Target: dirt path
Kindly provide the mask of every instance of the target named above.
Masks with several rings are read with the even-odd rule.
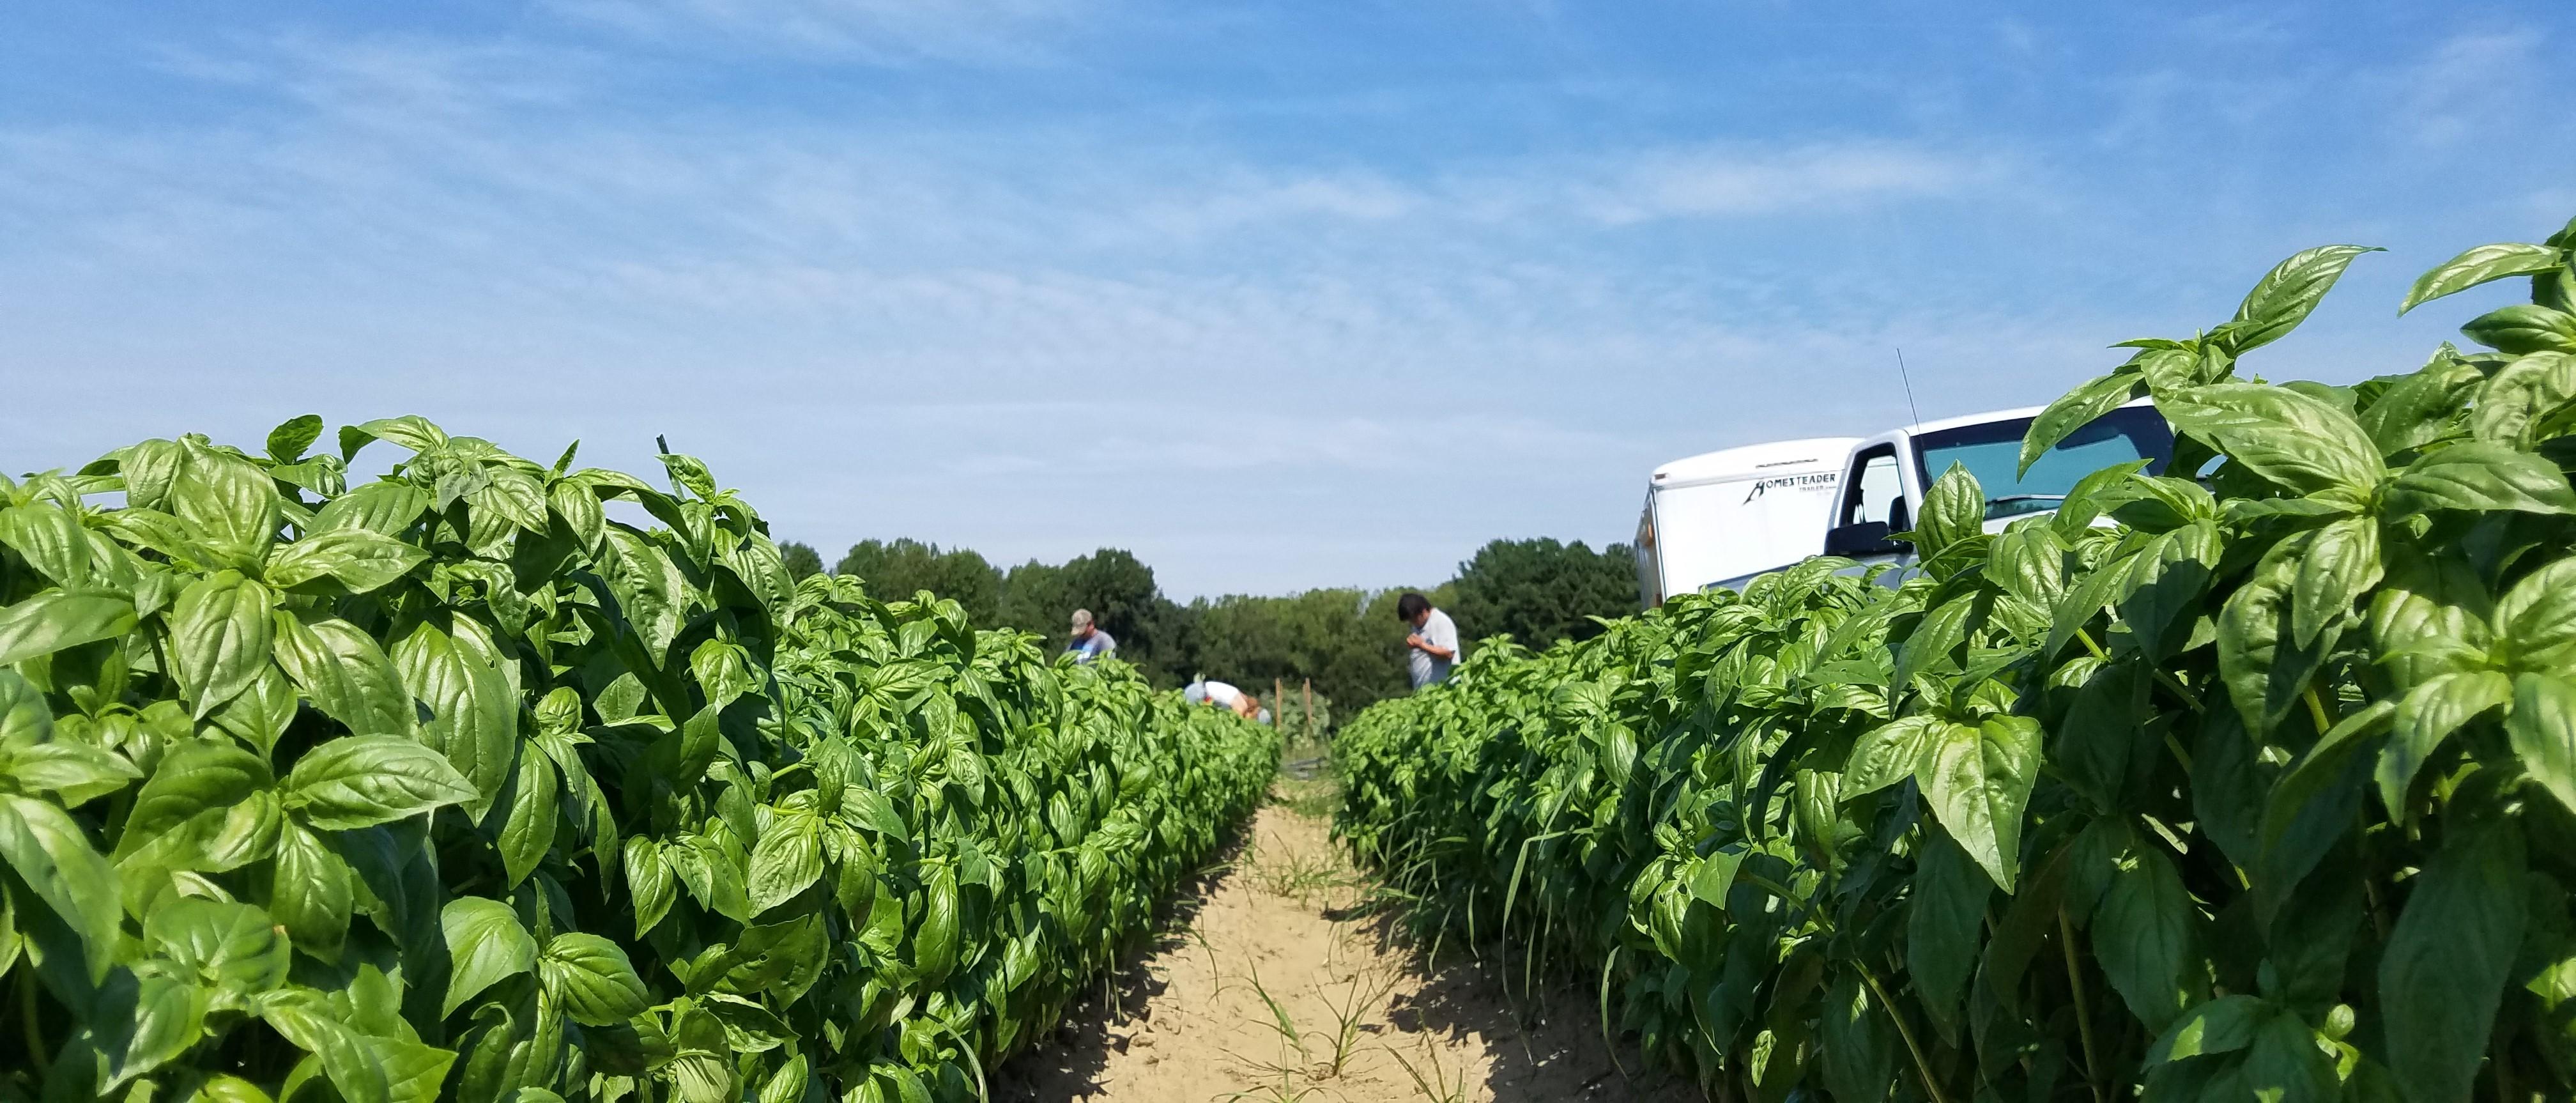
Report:
[[[1111,1008],[1091,1000],[1055,1038],[997,1070],[993,1098],[1010,1103],[1205,1103],[1243,1101],[1331,1103],[1573,1103],[1591,1100],[1696,1103],[1697,1093],[1661,1074],[1622,1075],[1605,1050],[1589,993],[1547,992],[1545,1013],[1517,1016],[1488,967],[1452,946],[1433,969],[1392,935],[1387,922],[1358,914],[1365,887],[1332,846],[1313,791],[1263,808],[1230,868],[1203,886],[1157,949],[1118,979]],[[1640,1064],[1631,1048],[1619,1056],[1633,1072]]]

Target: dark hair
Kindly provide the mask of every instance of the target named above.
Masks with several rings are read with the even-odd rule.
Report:
[[[1430,609],[1431,605],[1424,596],[1416,592],[1406,592],[1399,597],[1396,606],[1396,613],[1400,619],[1409,622]]]

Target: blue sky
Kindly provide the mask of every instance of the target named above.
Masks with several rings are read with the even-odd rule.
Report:
[[[542,459],[579,437],[589,460],[646,471],[657,432],[747,493],[779,534],[835,551],[858,537],[906,535],[975,547],[1001,562],[1128,546],[1178,595],[1434,582],[1489,537],[1627,538],[1648,469],[1678,455],[1771,438],[1880,430],[1906,417],[1891,350],[1903,346],[1926,417],[2040,402],[2118,360],[2108,342],[2214,324],[2270,262],[2314,243],[2379,244],[2305,330],[2252,362],[2266,376],[2344,380],[2411,367],[2486,299],[2394,317],[2406,280],[2465,245],[2540,238],[2576,214],[2576,115],[2565,108],[2576,8],[2563,3],[2011,4],[1458,0],[1225,4],[1082,0],[559,0],[533,4],[49,4],[17,13],[0,64],[0,469],[71,467],[130,440],[197,430],[241,444],[307,410],[338,424],[411,411]]]

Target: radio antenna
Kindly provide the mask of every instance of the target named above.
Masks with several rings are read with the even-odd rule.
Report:
[[[1913,421],[1914,430],[1919,431],[1921,420],[1910,382],[1910,374],[1907,370],[1900,346],[1895,348],[1900,370],[1900,378],[1903,383]]]

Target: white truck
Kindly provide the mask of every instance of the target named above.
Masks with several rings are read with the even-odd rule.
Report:
[[[1836,491],[1845,460],[1861,437],[1825,437],[1760,444],[1710,452],[1669,462],[1653,470],[1634,545],[1642,604],[1651,609],[1669,596],[1742,581],[1816,553],[1840,495]]]
[[[2021,442],[2040,407],[2004,410],[1915,424],[1866,438],[1814,438],[1726,449],[1673,461],[1653,471],[1635,543],[1641,599],[1649,609],[1675,594],[1713,588],[1739,589],[1753,578],[1819,553],[1904,566],[1914,561],[1911,546],[1889,537],[1913,528],[1914,505],[1953,462],[1965,464],[1988,495],[1986,527],[1992,532],[2019,515],[2052,511],[2080,478],[2102,468],[2145,458],[2157,474],[2173,451],[2171,429],[2143,400],[2114,410],[2075,431],[2035,462],[2026,476],[2015,477]]]
[[[1912,564],[1912,547],[1889,537],[1913,528],[1915,508],[1930,485],[1954,463],[1965,465],[1987,496],[1985,529],[1996,532],[2016,516],[2053,511],[2081,478],[2108,466],[2144,459],[2151,473],[2161,473],[2174,448],[2171,428],[2144,400],[2112,410],[2075,431],[2037,459],[2026,474],[2015,476],[2022,440],[2040,407],[2006,410],[1921,423],[1870,437],[1853,447],[1838,474],[1840,491],[1819,551],[1871,563]]]

